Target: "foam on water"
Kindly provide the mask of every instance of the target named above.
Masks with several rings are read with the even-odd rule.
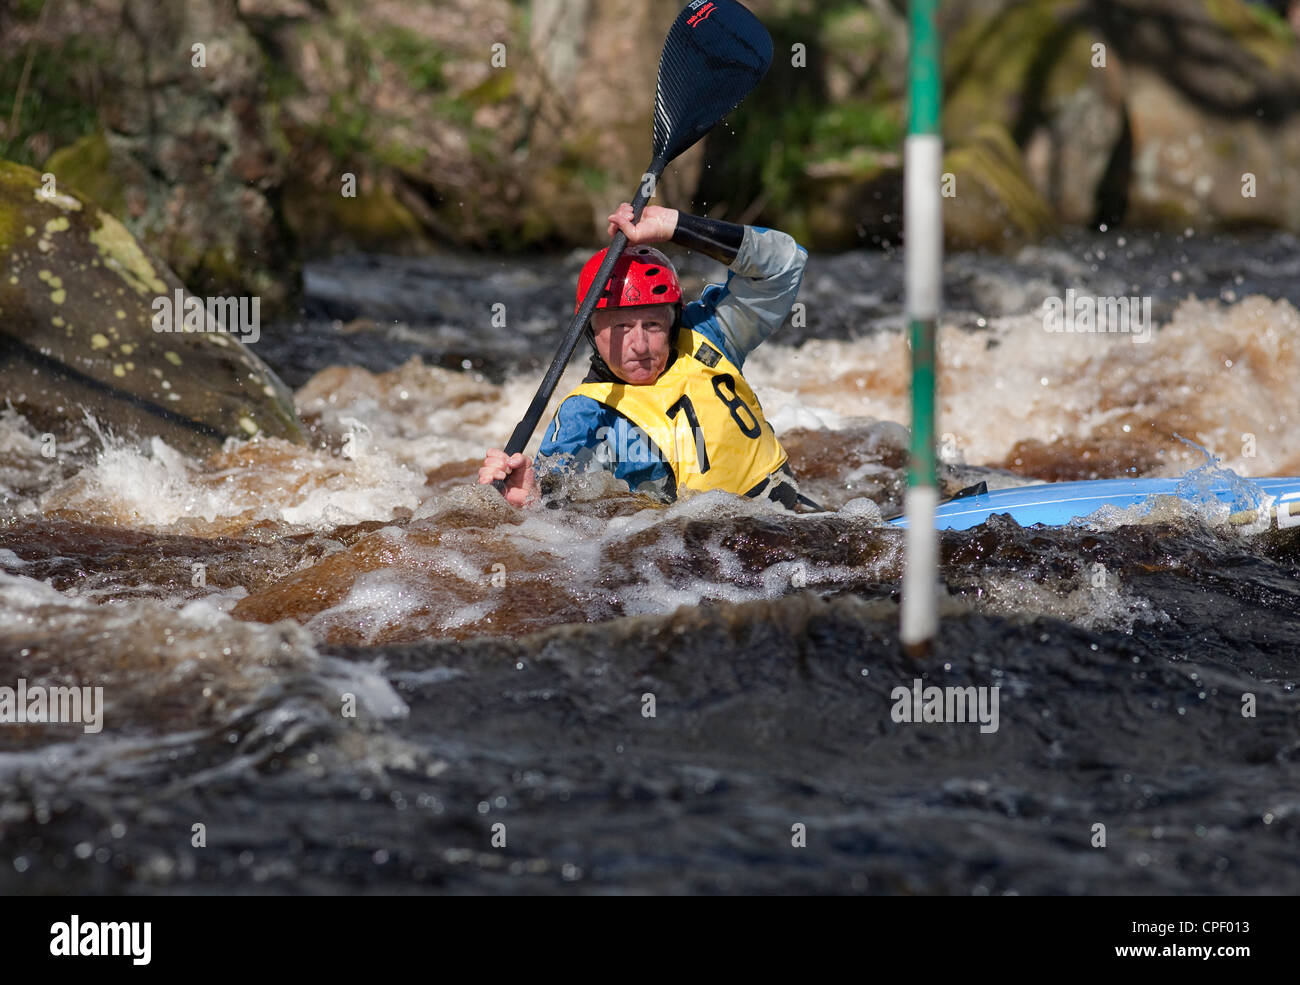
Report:
[[[326,639],[334,627],[348,627],[351,637],[368,644],[372,643],[396,625],[403,625],[416,615],[427,611],[435,598],[428,577],[422,572],[413,572],[397,569],[382,569],[361,573],[353,582],[346,596],[339,603],[313,616],[304,626],[317,636]]]
[[[473,480],[484,449],[501,445],[532,395],[537,380],[522,371],[501,385],[412,361],[383,374],[336,366],[319,372],[296,394],[299,410],[314,432],[313,448],[276,440],[235,442],[200,462],[155,440],[142,447],[101,434],[99,450],[36,498],[41,514],[88,523],[178,534],[277,537],[368,522],[393,524],[353,541],[324,543],[291,575],[266,587],[226,586],[207,603],[240,619],[299,621],[312,639],[367,644],[442,635],[464,636],[670,611],[677,606],[774,598],[800,583],[817,588],[896,578],[896,556],[868,500],[838,515],[865,551],[855,563],[800,547],[800,522],[771,504],[718,493],[686,494],[667,509],[637,499],[605,473],[567,477],[562,492],[576,508],[515,510]],[[1299,317],[1288,303],[1249,298],[1228,307],[1189,301],[1144,345],[1125,335],[1049,335],[1036,314],[994,319],[988,332],[942,328],[942,457],[948,462],[1011,467],[1032,476],[1024,456],[1049,474],[1064,461],[1100,471],[1179,475],[1202,456],[1179,434],[1218,450],[1219,465],[1190,473],[1187,483],[1300,469]],[[812,341],[798,349],[764,344],[745,365],[770,417],[786,435],[793,458],[836,503],[897,488],[906,456],[906,344],[901,332],[880,331],[852,341]],[[1149,523],[1192,517],[1217,525],[1217,500],[1195,513],[1185,503],[1098,514],[1092,524]],[[12,413],[0,417],[0,461],[21,463],[40,454],[38,435]],[[586,370],[581,353],[557,388],[544,421]],[[1069,586],[1052,585],[1041,607],[1070,617]],[[770,546],[759,532],[768,517],[779,518],[779,531]],[[1097,606],[1114,621],[1133,607]],[[98,599],[113,599],[114,583],[90,590]],[[1253,434],[1253,448],[1231,442]]]
[[[1214,450],[1224,466],[1243,476],[1300,472],[1300,317],[1290,303],[1253,297],[1228,305],[1187,300],[1146,345],[1126,334],[1048,334],[1038,314],[993,319],[988,331],[972,332],[947,325],[940,330],[941,455],[948,462],[1011,469],[1027,476],[1061,479],[1127,474],[1178,475],[1197,462],[1198,454],[1175,433]],[[300,448],[281,441],[229,442],[225,450],[200,463],[155,440],[144,447],[105,437],[100,451],[65,478],[40,453],[40,436],[15,413],[0,412],[0,481],[12,516],[34,511],[96,523],[211,536],[269,523],[288,529],[325,529],[351,523],[400,518],[434,496],[472,482],[484,451],[502,445],[536,389],[535,375],[519,371],[501,386],[413,360],[385,374],[335,366],[317,373],[296,395],[300,414],[316,428],[316,448]],[[768,342],[745,365],[766,412],[800,464],[826,472],[822,489],[873,492],[896,471],[881,463],[883,427],[894,445],[905,448],[908,380],[906,340],[901,332],[881,331],[850,341],[813,340],[796,349]],[[581,352],[560,382],[529,448],[534,452],[559,401],[586,371]],[[815,435],[852,435],[848,445],[808,441]]]
[[[460,637],[509,630],[516,633],[569,621],[597,621],[617,616],[669,612],[680,606],[781,597],[800,584],[833,584],[850,579],[884,580],[897,552],[883,545],[877,515],[838,518],[832,533],[765,501],[740,499],[717,491],[683,498],[669,507],[643,506],[624,491],[621,514],[608,519],[576,509],[512,509],[490,488],[475,485],[429,500],[407,526],[373,532],[339,553],[238,603],[235,615],[267,621],[289,615],[331,642],[374,643],[447,635]],[[863,558],[861,566],[798,553],[798,546],[779,546],[790,535],[797,542],[808,529],[810,551],[817,543]],[[569,488],[609,481],[598,476],[581,476]],[[842,542],[852,535],[857,546],[846,548]]]
[[[1246,536],[1268,529],[1269,512],[1265,507],[1270,498],[1258,484],[1218,464],[1221,460],[1199,445],[1183,440],[1204,456],[1204,463],[1189,470],[1179,478],[1173,495],[1153,495],[1129,507],[1104,506],[1090,515],[1072,520],[1069,526],[1112,531],[1123,525],[1190,524]],[[1254,520],[1248,522],[1243,518],[1254,516]]]
[[[582,862],[593,890],[864,890],[936,893],[985,889],[1072,891],[1097,876],[1095,857],[1060,849],[1059,830],[1079,830],[1121,803],[1127,831],[1166,826],[1147,869],[1120,855],[1110,875],[1138,893],[1156,872],[1166,892],[1290,890],[1283,830],[1258,824],[1261,810],[1288,817],[1269,790],[1297,744],[1289,691],[1295,639],[1295,531],[1244,539],[1224,535],[1227,504],[1158,500],[1121,518],[1062,529],[1028,531],[1005,519],[940,537],[946,585],[938,657],[925,671],[936,684],[1003,683],[1004,732],[985,743],[973,731],[893,727],[890,688],[918,671],[895,647],[903,532],[881,525],[879,503],[896,503],[907,458],[906,345],[895,309],[850,341],[763,345],[745,367],[810,496],[840,511],[799,517],[765,503],[712,492],[654,506],[603,474],[562,478],[559,508],[514,509],[473,479],[484,449],[502,444],[533,394],[541,370],[510,370],[505,385],[412,362],[382,373],[337,366],[318,371],[296,394],[310,446],[238,441],[200,462],[160,445],[96,439],[46,460],[35,427],[0,411],[0,680],[105,686],[105,733],[68,740],[63,727],[0,728],[0,820],[18,866],[1,866],[11,892],[259,891],[556,890]],[[1153,338],[1048,335],[1036,315],[996,318],[987,332],[943,327],[943,482],[1185,473],[1203,457],[1174,433],[1212,449],[1222,460],[1186,476],[1191,489],[1267,473],[1298,472],[1296,314],[1287,303],[1251,299],[1228,306],[1186,303]],[[1032,278],[1011,270],[1005,313],[1088,273],[1088,264],[1029,253]],[[814,863],[771,861],[771,822],[809,808],[835,837],[810,840]],[[509,820],[513,854],[485,850],[488,823]],[[199,853],[185,839],[196,817],[221,834]],[[586,369],[580,352],[542,420]],[[1243,729],[1239,696],[1259,693],[1259,715]],[[658,723],[637,714],[644,693],[661,695]],[[647,831],[670,831],[676,854],[666,861]],[[349,351],[384,367],[395,361],[360,344]],[[379,653],[331,648],[347,644],[401,644]],[[543,332],[502,352],[545,348]],[[298,380],[334,358],[298,362]],[[881,305],[861,289],[862,310]]]
[[[277,522],[291,528],[326,529],[367,520],[389,519],[418,505],[425,479],[379,448],[359,448],[349,457],[321,449],[303,448],[278,439],[243,442],[230,440],[224,450],[199,463],[154,437],[145,449],[111,438],[90,464],[40,497],[40,512],[104,525],[209,536],[233,533],[264,521]]]
[[[20,414],[9,407],[0,409],[0,512],[7,516],[23,516],[39,513],[39,495],[63,479],[63,464],[57,456],[49,454],[57,447],[47,445],[45,437]],[[64,442],[62,452],[77,454],[93,439],[87,434],[78,439]]]
[[[1259,508],[1264,502],[1266,497],[1262,489],[1248,479],[1238,475],[1230,469],[1220,467],[1221,459],[1215,456],[1207,449],[1184,439],[1186,444],[1200,452],[1204,457],[1204,464],[1188,471],[1177,484],[1176,495],[1181,499],[1195,503],[1205,509],[1213,509],[1216,514],[1224,512],[1234,513]]]
[[[59,592],[45,582],[0,571],[0,652],[13,662],[1,683],[11,686],[20,675],[33,684],[103,686],[105,702],[103,735],[124,734],[142,725],[168,720],[171,732],[208,728],[239,717],[268,690],[296,677],[308,682],[320,714],[336,719],[339,682],[345,682],[366,713],[379,717],[404,714],[405,705],[384,679],[365,666],[329,660],[318,653],[313,635],[291,622],[264,625],[237,620],[225,611],[228,601],[220,596],[171,605],[151,598],[104,604]],[[70,727],[30,724],[6,729],[8,738]]]
[[[1059,479],[1118,475],[1131,468],[1138,474],[1178,475],[1200,458],[1174,436],[1177,431],[1215,450],[1227,466],[1242,475],[1294,475],[1300,467],[1300,315],[1290,303],[1251,296],[1233,305],[1187,300],[1148,343],[1138,344],[1127,334],[1062,334],[1045,332],[1041,314],[993,318],[987,332],[969,332],[947,324],[940,329],[939,426],[968,463],[1009,468]],[[750,356],[745,370],[770,416],[788,426],[809,418],[832,430],[864,418],[908,422],[909,363],[906,336],[897,332],[880,332],[854,341],[810,341],[797,350],[767,343]]]
[[[484,381],[480,376],[426,366],[416,357],[394,370],[375,374],[359,368],[331,367],[315,375],[295,396],[296,407],[304,418],[319,420],[329,432],[342,435],[358,431],[406,464],[426,471],[457,462],[479,462],[488,447],[503,448],[515,423],[525,414],[541,377],[519,372],[499,386]],[[542,418],[542,426],[550,420],[563,397],[580,382],[587,370],[585,353],[579,350],[562,376]],[[541,442],[543,428],[539,426],[527,448],[533,454]]]
[[[1114,630],[1131,634],[1136,624],[1157,624],[1169,622],[1168,615],[1154,606],[1150,600],[1134,593],[1122,585],[1117,574],[1110,572],[1101,584],[1093,584],[1090,573],[1085,572],[1081,584],[1049,583],[1040,573],[1028,574],[993,572],[982,578],[977,600],[980,609],[1023,618],[1035,618],[1044,615],[1063,620],[1090,630]]]

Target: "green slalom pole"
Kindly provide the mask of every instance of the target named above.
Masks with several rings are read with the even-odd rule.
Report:
[[[942,202],[940,190],[943,148],[940,132],[942,75],[937,20],[938,0],[910,0],[909,105],[909,130],[904,149],[904,219],[906,306],[911,342],[912,366],[912,435],[906,511],[908,517],[899,640],[907,653],[925,655],[937,631],[938,574],[938,543],[934,520],[938,497],[936,446],[936,331],[942,292]]]

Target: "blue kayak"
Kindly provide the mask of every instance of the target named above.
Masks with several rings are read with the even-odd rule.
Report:
[[[1231,521],[1257,529],[1300,527],[1300,477],[1247,479],[1215,476],[1193,483],[1186,478],[1154,478],[1112,479],[1040,484],[987,491],[982,483],[937,506],[936,528],[962,530],[977,526],[996,514],[1008,514],[1021,526],[1039,525],[1062,526],[1077,518],[1086,517],[1107,506],[1122,509],[1137,506],[1153,496],[1176,496],[1190,503],[1207,503],[1213,499],[1230,506]],[[906,516],[888,521],[899,527],[908,526]]]

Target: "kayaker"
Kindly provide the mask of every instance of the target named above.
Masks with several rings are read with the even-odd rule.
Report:
[[[784,232],[699,217],[673,209],[647,206],[634,226],[632,205],[624,203],[609,218],[608,236],[621,228],[629,241],[586,329],[592,349],[590,369],[582,383],[564,398],[543,437],[536,466],[523,452],[509,457],[495,447],[488,452],[478,475],[481,484],[504,478],[506,500],[517,507],[538,498],[538,476],[559,468],[606,468],[635,491],[671,502],[683,487],[701,491],[719,489],[751,497],[765,495],[791,509],[821,509],[800,494],[785,453],[741,371],[746,357],[784,321],[795,301],[807,258],[806,250]],[[726,283],[707,286],[698,300],[684,305],[680,283],[670,260],[651,245],[669,241],[712,257],[730,268]],[[607,253],[602,249],[581,270],[577,293],[579,306]]]

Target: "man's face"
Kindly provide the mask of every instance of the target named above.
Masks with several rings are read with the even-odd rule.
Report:
[[[664,372],[670,352],[670,336],[675,312],[672,303],[596,310],[592,317],[593,334],[598,352],[615,375],[629,384],[651,384]]]

